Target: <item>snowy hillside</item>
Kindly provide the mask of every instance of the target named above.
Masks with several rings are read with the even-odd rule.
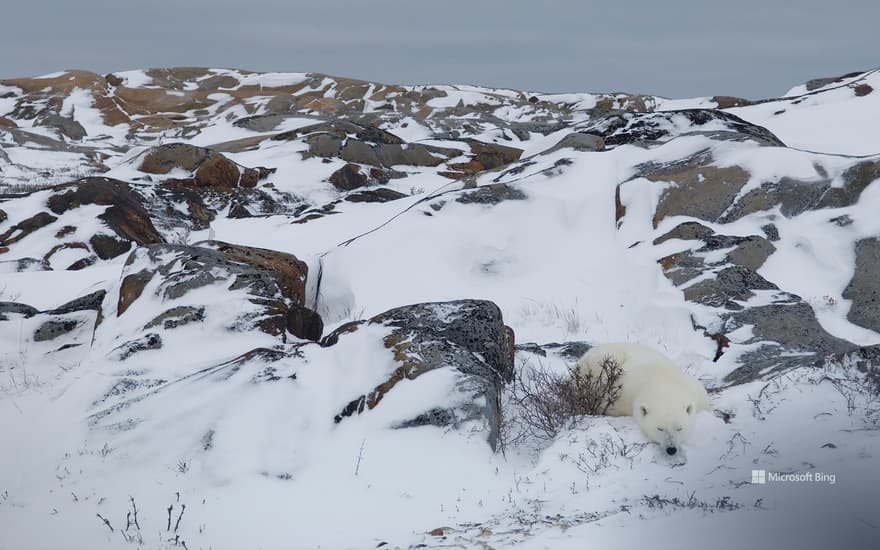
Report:
[[[462,86],[396,86],[311,74],[265,74],[179,67],[101,75],[75,70],[0,84],[0,550],[52,548],[605,548],[868,548],[880,529],[876,475],[880,446],[880,75],[874,71],[808,82],[781,97],[756,102],[724,96],[678,100],[627,94],[546,94]],[[630,418],[578,416],[552,440],[524,436],[515,385],[537,372],[566,372],[591,345],[612,341],[642,342],[660,349],[708,387],[714,410],[700,414],[684,458],[670,462]],[[812,481],[753,482],[753,470],[808,476]]]

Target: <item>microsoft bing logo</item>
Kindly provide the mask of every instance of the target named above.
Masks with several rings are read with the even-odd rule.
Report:
[[[766,484],[766,470],[752,470],[752,474],[751,483],[754,484]]]

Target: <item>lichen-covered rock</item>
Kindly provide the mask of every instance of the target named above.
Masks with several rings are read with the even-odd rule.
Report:
[[[499,416],[498,405],[499,392],[503,384],[512,380],[515,348],[512,330],[503,323],[501,312],[493,302],[474,300],[458,301],[419,304],[393,309],[369,319],[366,324],[388,326],[389,332],[383,341],[400,365],[386,381],[351,401],[335,418],[338,423],[344,418],[376,407],[387,393],[391,391],[403,380],[412,380],[427,372],[441,368],[452,368],[464,375],[458,387],[459,395],[448,408],[427,411],[415,419],[401,420],[401,427],[435,423],[454,425],[464,421],[478,419],[486,422],[489,442],[493,449],[497,446]],[[332,345],[347,334],[357,331],[361,323],[350,323],[339,328],[324,339],[323,345]]]
[[[203,304],[186,303],[192,291],[215,286],[214,303],[223,303],[231,299],[242,300],[237,317],[223,320],[233,330],[248,330],[255,328],[285,340],[288,329],[303,330],[304,334],[292,333],[300,338],[314,337],[315,326],[320,326],[320,319],[315,312],[308,315],[304,312],[305,286],[308,270],[307,265],[291,254],[215,241],[203,241],[196,246],[178,245],[152,245],[135,249],[126,261],[117,300],[116,315],[122,317],[140,300],[158,300],[179,303],[158,317],[154,313],[143,320],[145,326],[171,329],[186,323],[210,317],[212,311]],[[289,315],[292,307],[299,311],[301,323],[290,322]]]

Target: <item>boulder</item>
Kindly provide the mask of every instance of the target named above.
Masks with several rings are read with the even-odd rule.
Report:
[[[210,304],[222,304],[229,300],[227,296],[230,291],[245,290],[237,317],[224,320],[230,329],[244,331],[255,328],[285,341],[288,330],[297,337],[316,340],[320,335],[320,319],[315,312],[304,311],[305,287],[308,269],[306,264],[290,254],[214,241],[203,241],[196,246],[178,245],[151,245],[135,249],[126,261],[117,300],[116,316],[129,315],[133,305],[142,300],[158,300],[165,304],[177,303],[157,318],[150,307],[140,309],[151,315],[142,321],[145,326],[171,329],[190,322],[203,320],[211,316]],[[216,287],[216,293],[203,295],[212,297],[210,303],[188,304],[190,292],[206,287]],[[149,286],[152,292],[144,294]]]
[[[339,423],[346,417],[373,409],[403,380],[412,380],[435,369],[448,368],[457,370],[462,376],[458,388],[459,395],[452,397],[451,406],[427,410],[415,418],[403,420],[398,427],[408,427],[428,424],[454,426],[466,421],[477,420],[484,422],[487,428],[489,444],[495,449],[498,443],[499,425],[499,399],[502,386],[513,379],[515,345],[512,329],[504,325],[500,309],[491,302],[476,300],[457,301],[419,304],[393,309],[365,321],[344,325],[323,339],[322,345],[333,345],[365,324],[388,327],[384,343],[400,365],[387,380],[352,400],[334,419]]]
[[[140,197],[124,182],[104,177],[89,177],[53,189],[53,195],[49,197],[47,203],[51,211],[58,215],[87,204],[109,206],[99,218],[122,239],[143,245],[165,242],[155,228],[149,215],[143,206]]]

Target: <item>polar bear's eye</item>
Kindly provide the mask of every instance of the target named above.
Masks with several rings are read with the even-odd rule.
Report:
[[[659,427],[656,429],[660,432],[664,432],[665,431],[664,428]]]
[[[687,414],[691,414],[692,412],[693,407],[692,405],[688,405],[686,409]]]
[[[674,431],[679,432],[680,432],[684,429],[682,428],[678,428]]]

